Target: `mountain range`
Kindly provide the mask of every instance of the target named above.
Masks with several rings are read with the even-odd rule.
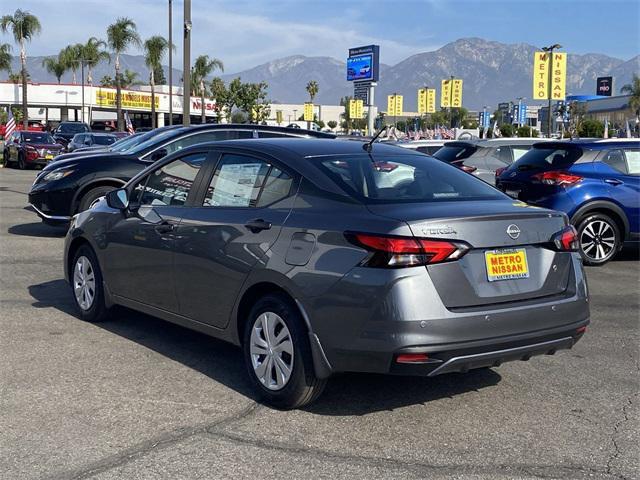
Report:
[[[463,103],[466,108],[477,110],[486,105],[494,109],[498,102],[531,97],[533,57],[536,47],[525,43],[507,44],[476,38],[463,38],[445,45],[437,50],[415,54],[394,65],[380,64],[380,79],[376,94],[376,105],[386,110],[386,96],[395,93],[404,95],[404,111],[416,111],[416,89],[425,86],[436,87],[440,92],[440,81],[452,75],[463,80]],[[312,57],[296,55],[270,61],[239,73],[221,75],[225,81],[238,77],[247,82],[265,81],[269,86],[269,100],[279,103],[299,103],[309,100],[305,88],[308,80],[317,80],[320,90],[314,103],[338,104],[340,97],[353,94],[353,87],[346,80],[346,65],[344,61],[329,57]],[[579,55],[568,52],[567,94],[595,94],[597,76],[614,76],[614,89],[617,94],[621,86],[630,83],[633,73],[640,73],[640,54],[627,61],[602,54],[592,53]],[[43,57],[28,57],[28,70],[34,82],[56,82],[55,78],[42,67]],[[122,68],[139,72],[141,80],[147,78],[148,70],[141,55],[121,55]],[[114,76],[113,66],[105,61],[96,68],[93,75],[96,82],[104,75]],[[174,83],[179,83],[182,74],[180,70],[174,69]],[[19,71],[18,58],[13,57],[13,71]],[[62,82],[71,82],[71,73],[65,73]],[[164,74],[168,77],[168,66]]]

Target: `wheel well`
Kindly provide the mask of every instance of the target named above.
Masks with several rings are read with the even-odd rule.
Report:
[[[258,299],[268,294],[277,293],[282,295],[289,299],[292,305],[298,308],[292,296],[287,291],[273,283],[263,282],[254,285],[245,291],[238,306],[236,320],[237,324],[238,338],[241,345],[244,337],[245,320],[250,312],[251,308]]]
[[[581,213],[575,222],[576,227],[582,220],[591,215],[600,213],[609,216],[615,222],[618,227],[622,237],[621,241],[625,239],[627,234],[625,222],[615,210],[607,208],[606,206],[598,206]]]
[[[72,266],[73,260],[77,251],[81,246],[86,245],[90,246],[89,242],[85,239],[81,237],[76,237],[71,243],[68,250],[67,264],[66,267],[69,278],[71,278]]]
[[[103,186],[109,186],[114,188],[120,188],[126,184],[115,180],[104,180],[92,183],[82,188],[76,195],[73,207],[73,212],[78,214],[78,208],[82,199],[87,192],[95,188]]]

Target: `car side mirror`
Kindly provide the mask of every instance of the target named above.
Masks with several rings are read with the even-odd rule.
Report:
[[[156,161],[161,159],[165,157],[168,153],[166,149],[165,148],[161,148],[153,152],[151,156],[151,160]]]
[[[106,196],[107,205],[112,208],[120,210],[125,210],[129,205],[129,200],[127,191],[124,189],[117,189],[109,192]]]

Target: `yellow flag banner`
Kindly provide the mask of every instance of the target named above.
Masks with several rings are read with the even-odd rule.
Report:
[[[348,109],[349,107],[349,118],[354,119],[359,119],[363,118],[363,100],[359,99],[350,99]]]
[[[387,115],[396,116],[401,116],[403,111],[403,95],[389,95],[388,100]]]
[[[566,96],[566,75],[567,53],[553,53],[552,78],[552,100],[564,100]]]
[[[427,102],[426,113],[435,113],[436,109],[436,90],[434,89],[427,89]]]
[[[278,124],[281,124],[283,121],[283,114],[282,110],[277,110],[276,113],[276,120]]]
[[[446,108],[450,107],[451,95],[451,80],[441,80],[441,99],[440,104],[441,108]]]
[[[463,79],[453,79],[452,82],[452,92],[451,96],[452,100],[452,108],[458,108],[462,107],[462,93]]]
[[[418,92],[418,107],[417,111],[419,114],[423,114],[427,113],[427,89],[419,89]]]
[[[310,122],[314,120],[314,106],[311,102],[306,102],[304,105],[304,121]]]

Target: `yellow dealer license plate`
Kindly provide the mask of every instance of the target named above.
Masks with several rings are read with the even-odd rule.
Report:
[[[529,274],[526,252],[524,248],[506,249],[487,251],[485,253],[485,259],[488,279],[490,282],[501,280],[528,278]]]
[[[54,158],[53,154],[46,154],[45,157],[46,160],[52,160]]]

